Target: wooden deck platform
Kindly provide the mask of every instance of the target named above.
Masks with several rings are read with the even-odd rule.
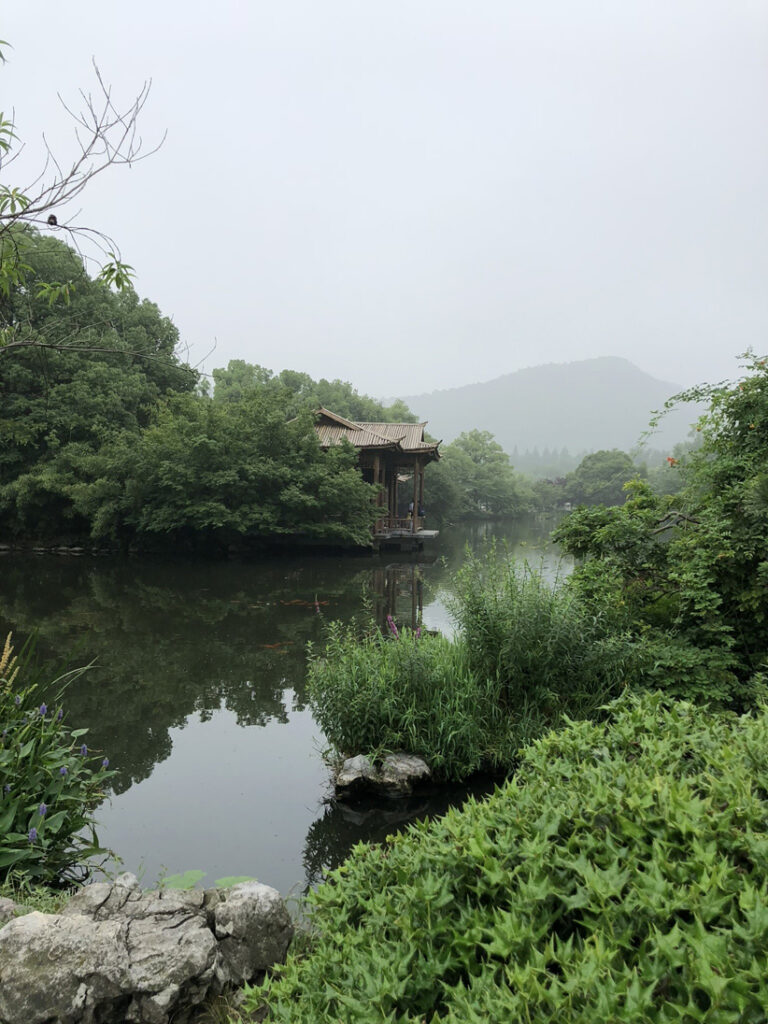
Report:
[[[387,528],[374,533],[374,548],[377,550],[422,551],[425,545],[435,540],[440,532],[436,530],[425,530],[421,529],[414,532],[406,528]]]

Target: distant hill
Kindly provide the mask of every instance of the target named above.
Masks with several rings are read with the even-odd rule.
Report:
[[[401,397],[419,418],[428,421],[428,432],[447,443],[463,432],[477,428],[490,431],[506,451],[566,447],[571,453],[617,447],[628,451],[637,445],[640,436],[647,428],[652,412],[661,408],[666,400],[681,390],[681,386],[649,376],[625,358],[601,357],[563,364],[549,364],[528,368],[481,383],[419,395]],[[690,427],[699,413],[695,407],[687,406],[667,415],[660,430],[649,443],[652,448],[665,448],[686,438]]]

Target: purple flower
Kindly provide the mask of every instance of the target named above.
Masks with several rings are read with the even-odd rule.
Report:
[[[42,717],[44,717],[47,713],[47,705],[44,703],[40,705],[39,712]]]
[[[395,639],[399,639],[399,635],[394,619],[390,613],[386,618],[387,624],[390,631]]]
[[[41,818],[46,816],[48,809],[46,803],[41,803],[38,809],[38,813]]]
[[[88,752],[87,744],[83,744],[80,749],[80,752],[82,756],[87,756]]]
[[[106,769],[107,768],[109,767],[109,758],[105,757],[102,762],[102,768]]]
[[[59,770],[59,774],[62,776],[66,776],[68,771],[68,770],[66,766],[62,766]]]
[[[416,631],[415,635],[418,640],[421,636],[421,632],[422,632],[421,626],[419,626]]]
[[[11,790],[11,785],[9,784],[5,784],[4,787],[4,791],[7,795]]]
[[[28,837],[30,843],[34,843],[37,838],[38,833],[37,832],[37,828],[33,827],[29,830]]]
[[[63,708],[60,708],[57,715],[57,720],[60,721],[62,720],[64,715]]]
[[[19,695],[15,695],[14,702],[17,707],[21,705],[21,699]]]

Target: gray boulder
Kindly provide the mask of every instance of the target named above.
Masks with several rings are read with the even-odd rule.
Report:
[[[192,1009],[210,994],[219,994],[228,983],[241,983],[284,958],[293,930],[285,905],[276,891],[258,883],[244,883],[227,890],[142,892],[134,875],[122,875],[113,883],[99,883],[80,890],[59,915],[32,914],[15,919],[0,929],[0,1024],[120,1024],[163,1024],[186,1021]]]
[[[0,927],[15,917],[20,908],[11,900],[0,896]]]
[[[6,1024],[40,1024],[51,1020],[67,1024],[76,1021],[93,1022],[103,1020],[99,1012],[106,1006],[127,1011],[131,996],[128,959],[125,954],[124,926],[119,921],[94,923],[83,917],[66,919],[60,915],[47,915],[34,912],[15,919],[0,930],[0,1019]]]
[[[416,755],[400,752],[386,755],[378,766],[369,757],[362,754],[346,760],[336,774],[335,781],[336,795],[342,799],[359,793],[372,792],[391,797],[410,795],[415,785],[428,781],[431,777],[431,772],[425,761]]]
[[[221,981],[241,984],[283,958],[293,933],[293,926],[283,901],[276,890],[256,882],[245,882],[227,891],[225,897],[213,905],[214,932],[219,944],[218,970]]]
[[[351,792],[363,790],[375,786],[378,776],[377,770],[369,757],[365,755],[359,755],[355,757],[346,759],[336,773],[335,784],[337,792]]]

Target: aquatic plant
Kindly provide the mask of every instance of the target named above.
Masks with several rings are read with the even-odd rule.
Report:
[[[332,746],[345,755],[403,750],[423,756],[438,777],[460,779],[482,767],[497,767],[510,756],[509,718],[502,713],[496,681],[484,679],[471,670],[464,645],[448,639],[390,625],[387,638],[376,631],[361,634],[355,627],[333,622],[327,626],[323,651],[311,649],[308,676],[308,691],[314,715]]]
[[[86,730],[68,728],[60,702],[64,687],[79,671],[61,676],[46,688],[53,695],[51,708],[37,697],[38,683],[24,681],[33,670],[28,647],[20,658],[15,656],[9,634],[0,657],[0,876],[0,881],[11,872],[37,882],[59,883],[83,875],[83,861],[101,851],[91,815],[94,808],[104,798],[106,781],[112,776],[106,759],[89,755],[87,746],[81,739]]]
[[[424,756],[438,776],[457,780],[484,766],[507,771],[514,766],[518,748],[561,721],[564,714],[572,718],[600,716],[602,707],[618,695],[637,670],[638,656],[629,638],[617,627],[616,616],[590,613],[574,593],[545,579],[540,572],[506,559],[493,546],[481,557],[469,556],[455,579],[453,610],[460,631],[454,640],[397,627],[392,616],[387,616],[387,635],[331,623],[322,652],[311,649],[308,686],[314,714],[332,746],[345,755],[402,749]]]

